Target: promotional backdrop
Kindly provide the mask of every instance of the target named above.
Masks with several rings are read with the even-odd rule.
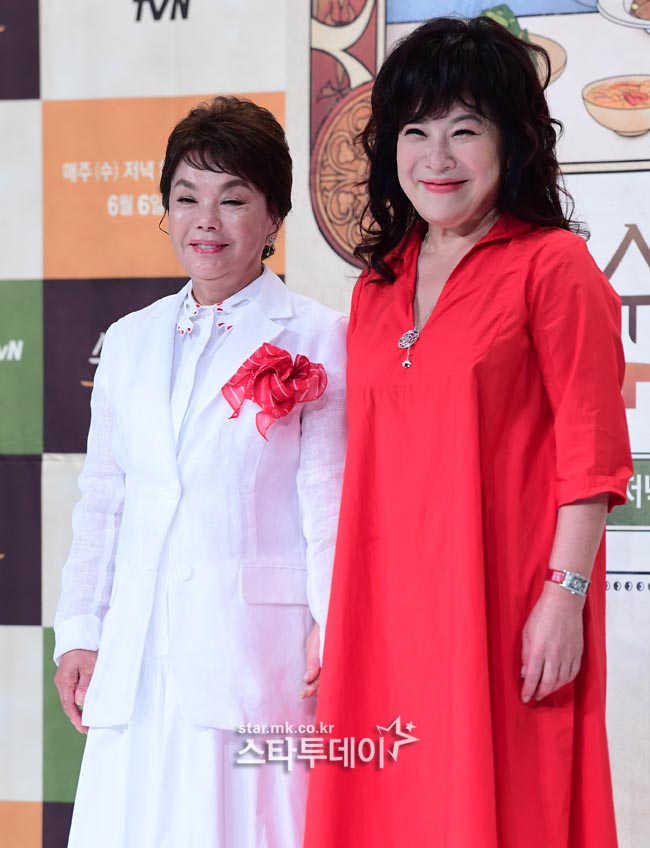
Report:
[[[391,43],[428,17],[439,14],[479,15],[489,3],[422,0],[43,0],[0,0],[0,844],[4,848],[65,847],[83,742],[63,717],[52,681],[52,625],[87,434],[90,391],[106,328],[117,318],[181,287],[185,278],[159,225],[162,212],[157,186],[167,134],[192,105],[216,93],[242,94],[271,109],[286,126],[295,166],[294,210],[271,266],[292,288],[345,311],[358,270],[351,261],[364,170],[353,139],[367,118],[370,84]],[[636,463],[626,505],[613,513],[608,530],[609,722],[621,848],[645,848],[650,842],[650,128],[650,22],[636,15],[627,0],[516,0],[497,11],[506,24],[549,51],[554,76],[547,95],[552,111],[566,126],[559,148],[567,183],[592,234],[589,248],[622,297],[627,373],[624,393]]]

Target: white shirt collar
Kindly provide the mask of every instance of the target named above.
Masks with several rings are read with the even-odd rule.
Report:
[[[192,333],[193,320],[209,312],[214,314],[215,318],[223,315],[224,319],[235,311],[258,298],[262,288],[266,269],[263,268],[262,273],[254,280],[243,288],[224,300],[210,305],[201,305],[194,296],[191,284],[189,285],[188,290],[180,305],[177,323],[177,332],[182,336]],[[224,320],[224,322],[218,322],[218,326],[224,326],[228,323]],[[232,329],[231,325],[227,324],[226,329]]]

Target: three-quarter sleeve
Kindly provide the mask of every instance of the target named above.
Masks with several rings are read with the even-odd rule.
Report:
[[[56,644],[54,658],[57,663],[63,653],[75,649],[98,650],[103,619],[109,604],[114,570],[114,563],[123,505],[125,475],[114,455],[114,419],[111,401],[111,392],[108,374],[112,348],[112,327],[105,336],[100,362],[96,372],[91,399],[91,419],[85,463],[79,479],[81,498],[73,512],[73,539],[70,553],[63,569],[62,590],[55,618]]]
[[[561,231],[534,259],[527,283],[527,297],[532,337],[553,416],[556,447],[556,493],[558,506],[604,493],[609,493],[609,508],[625,503],[627,486],[632,469],[625,409],[621,392],[625,363],[620,334],[621,308],[620,299],[595,263],[582,239]]]

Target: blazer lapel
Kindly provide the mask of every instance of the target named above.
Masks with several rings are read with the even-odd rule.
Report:
[[[290,297],[283,282],[274,274],[266,269],[261,290],[257,298],[244,306],[237,313],[233,328],[217,351],[196,402],[196,415],[200,414],[209,403],[220,397],[227,403],[221,394],[221,389],[231,378],[245,361],[265,342],[273,342],[285,329],[284,323],[278,322],[273,318],[288,318],[294,313]]]
[[[257,303],[253,302],[241,308],[241,314],[237,316],[237,322],[214,356],[205,380],[203,382],[196,400],[195,416],[201,414],[206,407],[218,397],[222,397],[221,390],[251,354],[265,342],[271,342],[281,334],[285,327],[268,318]]]

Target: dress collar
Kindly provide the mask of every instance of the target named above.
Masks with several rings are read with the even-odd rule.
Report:
[[[399,276],[404,267],[412,264],[419,254],[421,245],[427,230],[426,222],[420,219],[412,228],[394,250],[386,256],[386,261]],[[520,220],[505,211],[495,222],[487,233],[472,246],[468,253],[489,243],[508,240],[515,236],[533,229],[535,225]],[[371,268],[367,273],[366,282],[386,282],[383,278]]]
[[[249,284],[229,297],[212,305],[200,305],[194,296],[191,281],[187,287],[187,291],[180,304],[177,323],[177,332],[182,336],[192,333],[193,321],[211,313],[217,320],[217,326],[224,327],[228,330],[233,329],[230,320],[235,312],[255,300],[269,317],[290,317],[293,313],[289,295],[283,282],[265,265],[261,274]]]

